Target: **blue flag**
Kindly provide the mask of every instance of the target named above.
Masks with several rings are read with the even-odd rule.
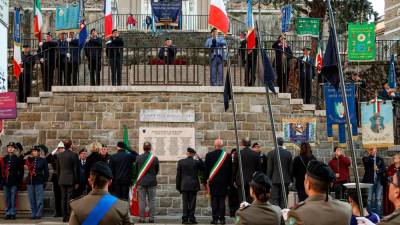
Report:
[[[230,74],[228,69],[225,81],[223,97],[224,97],[224,108],[226,112],[229,108],[229,105],[230,101],[232,98],[231,80]]]
[[[337,89],[339,88],[339,73],[337,57],[337,52],[334,41],[333,35],[333,31],[331,28],[329,33],[330,33],[323,60],[323,65],[321,73],[331,84],[333,86]]]
[[[83,19],[80,24],[79,42],[79,48],[82,49],[84,47],[86,40],[88,36],[87,28],[86,27],[85,22]]]
[[[395,61],[393,53],[391,56],[389,68],[388,80],[388,84],[391,89],[395,89],[397,86],[397,79],[396,74]]]
[[[289,4],[283,7],[281,11],[282,15],[282,20],[281,29],[282,33],[285,33],[290,31],[290,26],[293,14],[293,9],[291,5]]]
[[[276,79],[276,75],[271,64],[269,59],[265,51],[265,49],[261,48],[259,52],[258,58],[259,62],[258,64],[259,66],[259,78],[262,82],[263,80],[264,85],[268,86],[269,90],[276,94],[274,83],[274,82]]]

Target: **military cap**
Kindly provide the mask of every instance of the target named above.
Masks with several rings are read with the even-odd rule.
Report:
[[[113,177],[112,171],[111,170],[107,164],[104,162],[101,161],[97,162],[92,166],[91,171],[96,173],[100,175],[106,177],[104,178],[112,179]]]
[[[35,146],[32,146],[31,151],[40,151],[40,149],[37,145],[33,145]]]
[[[79,155],[80,154],[83,152],[87,152],[88,151],[84,148],[83,148],[79,151]]]
[[[48,149],[45,145],[41,144],[40,144],[36,146],[40,149],[39,150],[43,151],[46,155],[48,153]]]
[[[329,166],[322,162],[315,160],[313,160],[309,162],[307,168],[307,174],[308,176],[320,181],[327,182],[329,183],[334,181],[335,179],[335,175],[333,171],[329,168]]]
[[[253,182],[260,185],[264,186],[268,191],[271,189],[272,185],[270,180],[264,173],[260,172],[255,172],[257,173],[254,173],[252,181]]]
[[[47,32],[47,34],[45,35],[52,36],[51,32]]]
[[[196,152],[193,148],[189,147],[187,148],[187,152],[194,154],[196,154]]]
[[[27,43],[22,46],[24,48],[30,48],[31,47],[30,44]]]
[[[13,142],[9,142],[7,146],[7,147],[11,147],[16,148],[16,144]]]
[[[120,141],[117,143],[117,147],[121,148],[122,149],[126,149],[127,148],[124,142]]]
[[[16,145],[16,149],[20,151],[21,153],[23,151],[23,147],[21,143],[18,142],[14,145]]]

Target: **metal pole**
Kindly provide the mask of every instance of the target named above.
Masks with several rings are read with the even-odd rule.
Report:
[[[241,153],[239,142],[238,132],[237,123],[236,109],[234,92],[233,89],[232,79],[230,76],[229,82],[230,80],[230,84],[232,101],[233,108],[232,106],[233,111],[234,125],[235,133],[235,137],[237,152],[238,157],[239,169],[241,184],[241,192],[243,197],[242,198],[243,202],[246,201],[246,195],[244,186],[244,182],[242,164]],[[229,49],[227,45],[228,57],[228,75],[231,76],[231,69],[230,71],[231,64],[230,62]]]
[[[350,118],[348,105],[347,98],[346,88],[341,59],[339,48],[337,40],[337,36],[335,20],[331,4],[331,0],[328,0],[328,8],[331,26],[331,29],[333,29],[333,35],[334,45],[335,45],[338,64],[339,75],[340,81],[340,87],[342,95],[342,99],[346,112],[345,114],[347,127],[348,145],[351,151],[352,157],[353,171],[358,195],[360,212],[360,216],[364,216],[363,209],[364,209],[362,201],[362,194],[361,192],[359,178],[357,162],[354,146],[352,138],[353,137],[352,132]]]
[[[287,202],[286,189],[283,174],[282,165],[279,150],[280,152],[280,150],[278,146],[276,133],[275,126],[274,118],[272,110],[272,106],[270,96],[269,89],[267,84],[265,84],[266,93],[268,109],[269,118],[270,120],[274,144],[276,150],[276,154],[278,163],[278,168],[281,182],[281,186],[284,204],[284,208],[287,208]],[[258,51],[262,50],[261,42],[260,33],[258,29],[258,22],[256,25],[258,40]],[[259,54],[260,57],[264,56],[262,55],[264,54]],[[259,63],[263,63],[263,61],[260,62],[258,59]],[[262,76],[260,75],[260,77],[264,77]]]

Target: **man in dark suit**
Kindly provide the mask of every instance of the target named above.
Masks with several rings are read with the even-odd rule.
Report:
[[[87,150],[84,148],[79,151],[79,165],[78,163],[79,169],[79,186],[74,195],[75,198],[79,197],[83,195],[86,195],[87,181],[85,174],[86,168],[86,166]]]
[[[70,34],[70,38],[67,39],[68,43],[68,47],[66,56],[68,57],[66,59],[67,67],[66,75],[65,80],[65,84],[70,87],[72,83],[75,87],[78,83],[79,65],[81,60],[79,44],[79,39],[75,37],[74,33],[72,31]]]
[[[33,73],[35,62],[35,57],[31,54],[30,49],[30,45],[26,44],[23,47],[22,61],[23,63],[23,70],[19,78],[19,81],[18,99],[19,102],[25,102],[27,101],[27,97],[30,97],[31,93],[32,81]]]
[[[240,152],[242,165],[243,177],[244,186],[245,190],[246,198],[242,197],[241,184],[240,169],[239,165],[238,154],[236,154],[233,163],[233,175],[235,180],[234,185],[238,188],[239,192],[239,198],[241,202],[245,201],[251,203],[252,201],[250,195],[250,190],[249,183],[251,180],[254,173],[259,170],[260,167],[259,154],[255,152],[251,149],[251,142],[250,138],[246,137],[241,142],[242,147],[244,147]]]
[[[214,143],[215,150],[210,152],[206,154],[205,165],[205,172],[204,176],[207,180],[207,183],[209,187],[209,191],[211,196],[212,218],[211,224],[218,224],[218,220],[221,224],[225,224],[225,199],[228,192],[229,187],[231,183],[232,160],[229,154],[228,154],[222,149],[224,145],[222,139],[217,139]],[[219,161],[221,162],[219,167],[215,165],[217,165]],[[220,157],[226,160],[220,160]],[[220,169],[213,169],[218,168]]]
[[[165,64],[166,64],[170,65],[174,63],[177,51],[176,46],[172,44],[172,40],[169,38],[167,38],[164,43],[164,46],[159,49],[158,56],[159,59],[164,60]]]
[[[265,174],[267,173],[267,162],[268,162],[266,154],[263,153],[261,149],[261,147],[258,143],[254,143],[252,146],[252,150],[257,153],[258,153],[259,157],[259,163],[260,163],[259,167],[259,171]]]
[[[115,28],[112,32],[112,36],[106,43],[107,51],[106,51],[109,61],[111,69],[111,75],[112,85],[114,86],[118,85],[119,87],[122,83],[122,64],[123,50],[124,44],[123,39],[119,37],[119,33]]]
[[[271,203],[278,206],[282,208],[286,208],[283,201],[283,194],[288,195],[288,187],[291,182],[292,160],[292,154],[283,146],[284,142],[283,138],[279,137],[277,138],[279,153],[280,157],[284,182],[286,193],[282,193],[281,179],[280,176],[278,165],[277,155],[278,151],[276,149],[269,152],[267,156],[268,160],[267,167],[267,175],[271,180],[273,185],[271,192]]]
[[[64,143],[65,147],[65,151],[59,154],[57,158],[57,164],[56,168],[58,176],[58,182],[61,188],[62,210],[63,218],[63,222],[67,222],[69,218],[70,210],[68,204],[72,197],[74,189],[77,189],[79,184],[79,160],[77,154],[71,151],[72,141],[70,140],[65,140]]]
[[[109,164],[113,174],[113,180],[111,188],[113,194],[120,199],[128,201],[129,199],[129,188],[132,183],[132,179],[133,175],[132,167],[135,161],[137,156],[137,152],[127,152],[127,146],[125,146],[124,142],[117,142],[117,153],[110,156]]]
[[[93,28],[90,33],[90,38],[87,42],[84,49],[86,57],[87,57],[88,61],[88,65],[90,72],[90,85],[92,86],[96,85],[97,86],[101,85],[100,84],[101,60],[102,52],[102,39],[97,36],[97,31]]]
[[[52,40],[52,35],[49,31],[46,36],[46,40],[45,42],[41,42],[39,43],[38,54],[41,66],[42,73],[43,87],[44,91],[51,91],[51,88],[53,84],[54,77],[54,73],[56,62],[56,58],[57,42]]]
[[[67,78],[66,76],[67,68],[67,53],[69,45],[69,43],[66,39],[71,40],[68,38],[66,38],[67,33],[63,32],[59,34],[59,40],[57,41],[58,45],[57,61],[56,62],[58,70],[59,80],[59,85],[64,85]]]
[[[314,61],[310,55],[310,50],[312,49],[308,47],[304,47],[303,50],[303,56],[298,59],[298,63],[300,70],[300,83],[299,81],[301,96],[305,104],[310,104],[311,102],[312,90],[312,81],[314,77],[315,73],[315,71],[313,67],[314,63]]]
[[[176,184],[176,188],[182,195],[183,209],[182,224],[197,224],[195,217],[196,199],[197,193],[200,189],[198,174],[199,171],[203,170],[204,166],[202,159],[198,157],[198,160],[195,160],[196,152],[194,149],[189,147],[187,150],[187,158],[179,160],[177,166]]]

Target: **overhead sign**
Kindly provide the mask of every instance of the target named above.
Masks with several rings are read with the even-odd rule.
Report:
[[[0,0],[0,23],[3,23],[4,26],[8,26],[9,22],[9,1],[7,0]]]
[[[16,102],[16,93],[14,92],[7,92],[3,93],[0,93],[0,119],[14,119],[17,117]]]
[[[375,23],[348,23],[348,61],[371,61],[375,60]]]

